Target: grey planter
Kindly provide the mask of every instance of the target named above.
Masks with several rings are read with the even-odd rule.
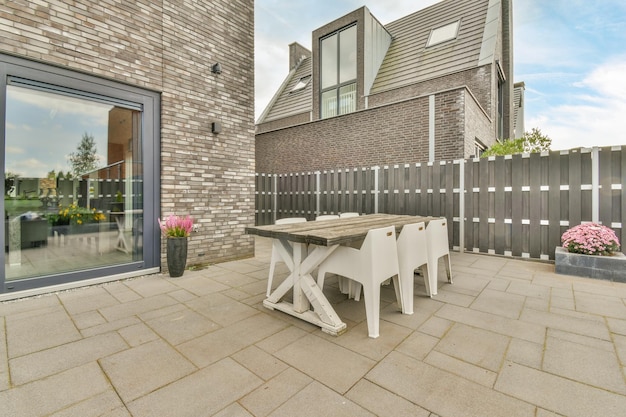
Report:
[[[626,256],[622,253],[616,253],[611,256],[597,256],[571,253],[562,247],[557,247],[555,253],[555,272],[559,274],[571,275],[626,283]]]
[[[170,277],[179,277],[183,275],[186,265],[188,242],[188,238],[184,237],[167,237],[167,264]]]

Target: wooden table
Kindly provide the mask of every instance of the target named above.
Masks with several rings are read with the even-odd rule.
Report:
[[[246,233],[273,239],[273,246],[280,254],[290,271],[290,275],[277,287],[263,303],[266,308],[279,310],[321,327],[322,331],[336,336],[346,330],[346,324],[341,321],[311,274],[339,245],[345,245],[363,240],[369,230],[394,225],[398,234],[404,225],[422,221],[426,222],[432,218],[406,215],[373,214],[356,217],[288,224],[247,227]],[[282,300],[289,290],[293,290],[293,304]]]

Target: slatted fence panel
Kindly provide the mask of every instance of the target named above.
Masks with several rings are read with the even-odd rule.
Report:
[[[541,259],[554,259],[554,247],[560,245],[560,235],[570,227],[593,220],[596,212],[599,221],[613,228],[623,242],[626,238],[625,224],[626,202],[624,192],[626,177],[626,149],[621,146],[589,149],[585,148],[501,157],[427,163],[416,163],[378,167],[365,167],[309,173],[269,175],[257,173],[256,224],[270,224],[273,217],[304,216],[312,220],[317,214],[337,214],[344,212],[403,214],[446,217],[449,222],[449,237],[451,246],[474,252]],[[598,204],[594,211],[593,202],[594,154],[597,159]],[[462,174],[464,190],[459,189]],[[273,207],[275,195],[278,207]],[[108,185],[102,183],[103,193]],[[464,242],[459,241],[464,234]]]

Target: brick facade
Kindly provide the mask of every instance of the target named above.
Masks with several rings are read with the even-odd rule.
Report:
[[[257,134],[257,147],[256,151],[257,171],[263,173],[287,173],[416,162],[427,160],[429,146],[428,131],[429,99],[427,95],[391,104],[278,130]],[[465,87],[437,93],[435,99],[436,116],[435,121],[435,160],[449,160],[473,155],[474,139],[486,133],[486,129],[491,127],[490,120]],[[465,118],[468,112],[477,117],[469,126]]]
[[[212,0],[205,2],[152,1],[84,0],[51,0],[44,3],[18,0],[0,4],[0,51],[6,53],[114,80],[161,93],[161,214],[192,214],[201,226],[189,241],[188,265],[221,261],[254,255],[253,241],[243,232],[246,226],[254,224],[254,33],[254,8],[252,0],[242,1]],[[211,134],[211,122],[218,122],[223,126],[220,134]],[[222,63],[222,74],[213,74],[210,67],[217,62]],[[161,266],[166,267],[163,248]]]

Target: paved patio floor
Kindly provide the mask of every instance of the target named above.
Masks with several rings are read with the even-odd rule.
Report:
[[[416,279],[415,314],[409,316],[398,313],[392,286],[383,287],[380,338],[368,339],[363,301],[346,300],[331,283],[324,289],[349,329],[336,338],[301,320],[262,307],[267,279],[270,247],[266,239],[257,238],[257,257],[186,272],[182,278],[155,275],[8,302],[0,303],[0,416],[156,417],[243,416],[347,416],[476,417],[626,416],[626,285],[554,274],[554,265],[473,254],[452,254],[454,285],[448,285],[440,275],[439,293],[433,300],[425,296],[423,283]]]

